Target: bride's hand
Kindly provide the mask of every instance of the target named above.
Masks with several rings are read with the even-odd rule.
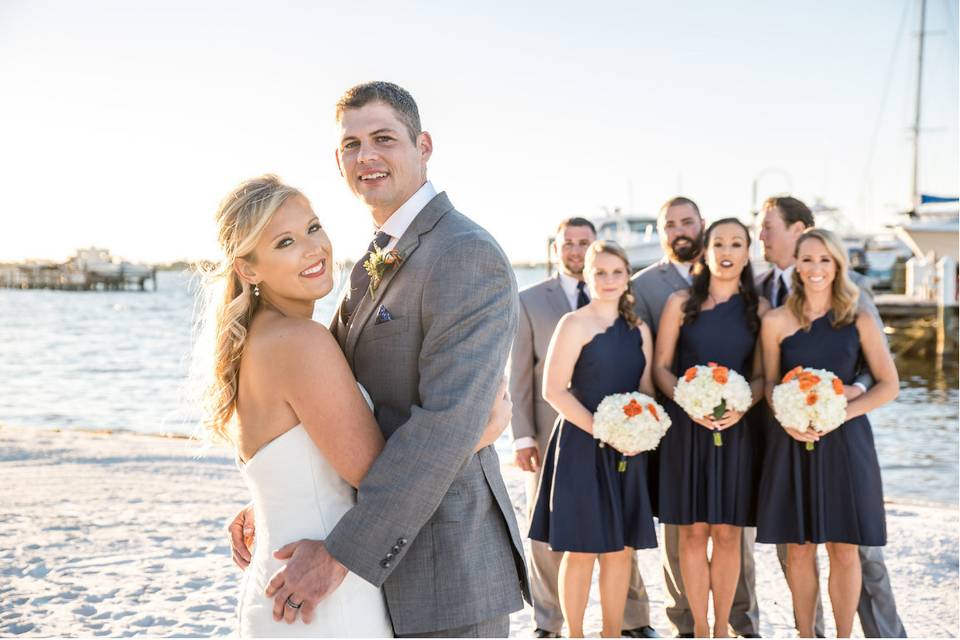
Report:
[[[494,404],[482,435],[474,450],[475,453],[496,442],[512,418],[512,402],[507,387],[507,382],[504,377],[501,381]]]
[[[251,558],[250,549],[253,544],[255,534],[253,506],[251,502],[239,512],[229,524],[228,529],[231,538],[232,558],[235,564],[242,570],[250,564]]]

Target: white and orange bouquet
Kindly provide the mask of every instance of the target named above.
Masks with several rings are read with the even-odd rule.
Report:
[[[744,413],[751,407],[752,395],[750,385],[742,375],[714,362],[710,362],[707,366],[699,365],[688,368],[684,374],[678,381],[674,391],[674,401],[689,415],[698,419],[708,417],[719,419],[728,409]],[[714,431],[714,446],[722,446],[721,431]]]
[[[601,446],[607,444],[622,452],[643,452],[655,449],[671,424],[670,418],[662,407],[653,398],[638,392],[609,395],[601,401],[594,415],[594,437],[601,441]],[[619,463],[618,471],[622,472],[626,470],[626,461],[624,456]]]
[[[774,413],[778,421],[784,426],[802,432],[810,428],[822,435],[835,429],[845,422],[847,402],[844,392],[843,382],[833,373],[824,369],[805,368],[798,366],[786,373],[782,379],[781,383],[774,388],[772,396]],[[815,443],[807,442],[806,449],[812,451]]]

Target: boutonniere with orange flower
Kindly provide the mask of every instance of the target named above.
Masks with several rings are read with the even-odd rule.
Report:
[[[363,264],[363,266],[370,278],[369,292],[372,299],[376,290],[388,272],[397,267],[403,262],[403,257],[395,248],[388,251],[380,247],[375,246],[374,250]]]

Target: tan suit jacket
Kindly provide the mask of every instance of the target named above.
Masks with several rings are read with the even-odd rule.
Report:
[[[513,403],[512,431],[515,440],[522,437],[532,437],[536,439],[540,453],[545,450],[558,413],[542,398],[543,371],[548,347],[557,324],[564,315],[572,310],[560,283],[559,274],[538,283],[519,292],[520,307],[518,332],[514,340],[509,361],[509,389]]]

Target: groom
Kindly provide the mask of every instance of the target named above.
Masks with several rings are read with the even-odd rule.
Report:
[[[371,82],[350,88],[337,104],[340,141],[336,156],[340,171],[352,192],[369,208],[377,233],[368,253],[359,260],[331,328],[359,382],[370,392],[386,445],[358,489],[358,500],[324,541],[302,541],[286,547],[278,557],[289,560],[267,588],[279,607],[302,600],[301,615],[310,620],[315,604],[337,587],[349,570],[384,590],[395,631],[400,636],[507,637],[511,612],[521,609],[528,592],[521,537],[493,447],[473,454],[498,389],[517,324],[517,286],[508,260],[491,235],[455,209],[444,193],[437,193],[425,175],[433,144],[429,133],[421,130],[417,106],[409,92],[389,82]],[[374,253],[372,275],[361,266]],[[377,255],[393,255],[396,259],[380,260]]]

